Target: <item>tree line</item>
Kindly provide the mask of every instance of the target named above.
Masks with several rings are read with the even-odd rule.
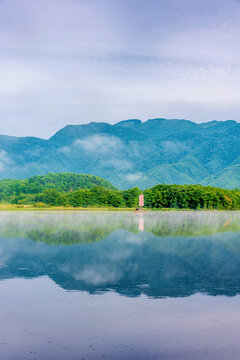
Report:
[[[46,189],[38,193],[25,193],[13,194],[9,197],[7,202],[14,204],[31,204],[39,207],[44,205],[53,206],[88,207],[103,207],[126,208],[136,208],[138,205],[138,195],[144,193],[145,208],[155,208],[159,209],[164,208],[187,209],[208,209],[231,210],[240,209],[240,191],[237,189],[231,190],[199,185],[169,185],[161,184],[153,187],[142,192],[138,187],[126,190],[118,190],[107,188],[103,186],[95,185],[89,189],[84,189],[61,191],[57,189],[51,188]]]

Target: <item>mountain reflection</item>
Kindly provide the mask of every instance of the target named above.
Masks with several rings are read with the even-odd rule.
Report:
[[[223,295],[232,296],[240,292],[240,214],[225,212],[177,212],[167,213],[161,212],[144,214],[143,218],[131,213],[0,213],[0,280],[18,277],[32,278],[47,275],[64,289],[86,291],[90,293],[103,292],[111,289],[121,294],[129,296],[138,296],[142,294],[153,297],[172,297],[187,296],[197,292],[201,292],[213,295]]]

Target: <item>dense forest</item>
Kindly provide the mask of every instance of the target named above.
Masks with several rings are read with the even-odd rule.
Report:
[[[35,199],[34,195],[42,193],[46,190],[51,189],[58,190],[56,191],[62,193],[66,193],[69,191],[74,191],[80,189],[89,189],[95,186],[101,186],[108,189],[113,190],[117,190],[110,182],[106,180],[96,176],[83,174],[65,173],[60,173],[56,174],[52,173],[47,174],[49,175],[40,176],[36,176],[26,179],[22,180],[18,180],[8,179],[0,180],[0,201],[8,202],[23,201],[23,203],[28,203],[31,199]]]
[[[138,206],[138,197],[141,191],[138,187],[126,190],[119,190],[112,186],[110,182],[96,176],[81,174],[66,173],[52,174],[53,173],[43,176],[35,176],[31,178],[23,180],[0,180],[0,201],[4,204],[27,204],[38,207],[52,206],[77,207],[103,207],[126,208],[134,208]],[[142,192],[145,197],[145,208],[152,208],[201,209],[225,209],[229,210],[240,209],[240,191],[237,189],[233,190],[229,190],[207,186],[197,185],[171,185],[161,184],[153,187]]]

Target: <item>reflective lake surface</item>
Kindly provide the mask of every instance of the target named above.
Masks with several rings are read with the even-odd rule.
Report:
[[[90,359],[192,359],[240,359],[240,212],[150,212],[142,215],[122,212],[38,212],[0,212],[0,359],[26,360],[31,359],[53,360]]]

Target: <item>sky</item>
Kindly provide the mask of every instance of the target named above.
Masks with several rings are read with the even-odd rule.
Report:
[[[66,125],[87,123],[92,121],[113,123],[130,118],[145,120],[158,117],[175,118],[183,118],[198,122],[232,119],[240,120],[240,0],[234,0],[46,0],[0,0],[0,134],[23,136],[35,136],[47,138]]]

